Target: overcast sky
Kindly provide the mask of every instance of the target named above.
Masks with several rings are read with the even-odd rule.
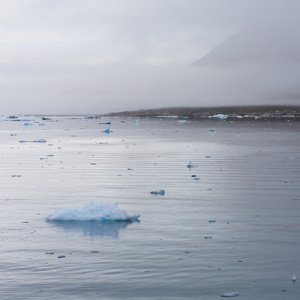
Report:
[[[1,114],[87,114],[155,107],[263,104],[300,104],[300,35],[300,0],[119,0],[0,0],[0,70]]]

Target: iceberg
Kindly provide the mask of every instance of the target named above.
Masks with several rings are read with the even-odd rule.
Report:
[[[47,217],[45,221],[133,221],[137,220],[141,216],[136,214],[132,215],[128,214],[125,210],[123,210],[118,207],[118,203],[113,204],[100,201],[101,202],[91,202],[81,207],[73,207],[60,209],[55,212]]]

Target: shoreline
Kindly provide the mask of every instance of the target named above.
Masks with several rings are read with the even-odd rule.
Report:
[[[285,117],[300,118],[300,106],[269,106],[263,105],[265,106],[231,106],[209,107],[168,107],[152,109],[142,109],[129,111],[113,112],[101,115],[101,117],[124,117],[147,118],[180,118],[191,119],[212,118],[212,117],[224,119],[229,118],[242,118],[246,117],[261,118],[278,118]]]

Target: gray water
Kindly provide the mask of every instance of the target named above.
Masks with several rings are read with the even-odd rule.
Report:
[[[292,282],[292,276],[300,277],[300,218],[300,135],[300,123],[284,119],[272,122],[251,119],[233,120],[206,120],[178,123],[176,119],[138,120],[117,118],[99,119],[53,117],[47,122],[38,117],[30,117],[18,122],[4,117],[0,121],[1,181],[0,230],[1,234],[0,263],[1,268],[0,299],[208,299],[220,299],[220,295],[230,292],[239,292],[237,299],[300,299],[300,281]],[[140,222],[46,222],[44,218],[60,208],[81,206],[92,201],[119,202],[119,207],[130,213],[141,214]],[[150,191],[165,189],[165,195],[152,195]],[[190,161],[198,167],[186,168]],[[108,134],[101,131],[108,128],[113,131]],[[45,143],[29,142],[45,139]],[[99,124],[111,120],[111,125]]]

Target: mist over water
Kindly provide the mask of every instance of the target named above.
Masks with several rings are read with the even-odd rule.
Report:
[[[241,105],[299,105],[299,56],[300,50],[299,1],[290,0],[244,1],[233,0],[223,1],[191,0],[184,4],[179,0],[170,2],[152,1],[104,1],[91,1],[66,0],[61,3],[45,1],[41,4],[37,1],[26,2],[14,1],[3,6],[1,16],[0,85],[2,93],[2,114],[100,114],[117,111],[174,106],[218,106]]]

